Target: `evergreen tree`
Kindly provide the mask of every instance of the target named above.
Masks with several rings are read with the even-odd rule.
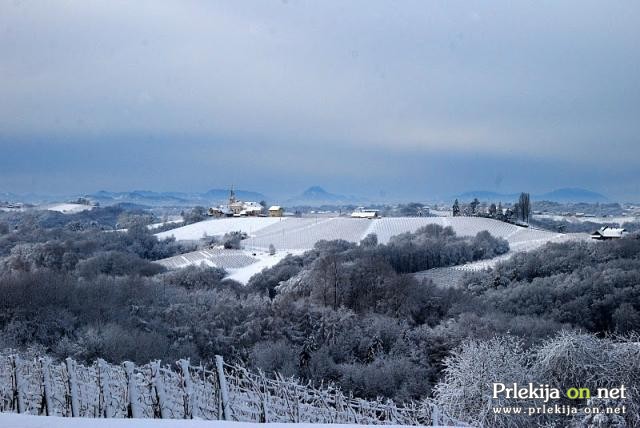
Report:
[[[460,209],[459,202],[456,198],[455,200],[452,209],[452,213],[454,217],[459,216],[460,216]]]

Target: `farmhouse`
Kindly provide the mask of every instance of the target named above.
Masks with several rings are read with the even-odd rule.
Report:
[[[208,215],[210,216],[217,217],[221,217],[226,216],[226,210],[221,206],[219,207],[210,207],[208,210]]]
[[[270,217],[282,217],[284,213],[284,211],[283,207],[279,206],[271,206],[268,211]]]
[[[354,218],[359,218],[372,219],[379,218],[378,211],[379,210],[371,209],[365,209],[364,207],[360,207],[353,212],[352,211],[351,217]]]
[[[604,226],[591,234],[591,238],[597,240],[602,240],[619,239],[625,236],[627,233],[626,229],[622,228],[615,228]]]

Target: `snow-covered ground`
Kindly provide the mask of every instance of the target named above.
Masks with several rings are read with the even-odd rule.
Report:
[[[238,230],[246,232],[249,236],[242,244],[245,250],[205,250],[188,253],[158,262],[171,269],[200,264],[225,268],[230,274],[230,278],[245,284],[252,275],[275,264],[289,253],[298,254],[313,248],[318,241],[342,239],[352,242],[358,242],[370,233],[376,233],[379,243],[386,243],[394,236],[408,232],[414,232],[419,228],[431,224],[436,224],[444,227],[451,226],[459,236],[473,236],[482,231],[487,230],[494,236],[504,238],[509,242],[511,250],[507,256],[457,267],[445,268],[450,270],[421,274],[424,278],[436,273],[439,278],[444,277],[453,270],[452,277],[459,278],[459,270],[464,271],[485,269],[517,252],[528,251],[538,248],[549,242],[589,239],[587,234],[561,234],[533,228],[525,228],[492,219],[473,217],[390,217],[373,220],[344,217],[265,218],[249,217],[217,219],[204,221],[157,234],[159,238],[174,236],[179,240],[198,240],[206,234],[210,236],[219,235]],[[271,243],[275,246],[277,253],[273,257],[266,254]]]
[[[159,239],[164,239],[172,236],[179,240],[198,240],[206,236],[220,236],[233,231],[240,231],[245,232],[251,236],[256,232],[268,226],[282,222],[286,222],[288,219],[283,217],[279,218],[273,217],[233,217],[231,218],[225,218],[206,220],[156,234]]]
[[[94,207],[90,205],[79,204],[71,203],[61,203],[57,204],[49,205],[38,207],[46,210],[59,212],[65,214],[72,214],[84,211],[92,210]]]
[[[259,260],[252,256],[249,252],[241,250],[234,250],[219,248],[214,248],[210,249],[203,249],[155,261],[169,269],[177,269],[193,265],[204,265],[210,267],[220,267],[226,269],[233,269],[242,268],[257,262]]]
[[[243,284],[246,284],[252,276],[260,272],[264,269],[272,267],[283,259],[289,254],[293,254],[294,255],[303,253],[300,251],[280,251],[273,255],[269,255],[268,253],[256,253],[257,262],[241,268],[233,269],[226,269],[230,274],[228,278],[239,282]]]
[[[271,243],[279,250],[309,250],[319,241],[341,239],[357,243],[369,233],[376,233],[379,243],[387,243],[393,236],[408,232],[415,232],[418,228],[431,224],[436,224],[445,227],[450,225],[459,236],[472,236],[485,229],[495,236],[504,238],[512,244],[520,242],[547,240],[557,237],[557,233],[531,228],[524,228],[511,224],[491,219],[474,217],[392,217],[373,220],[344,217],[294,218],[246,217],[242,218],[232,218],[214,219],[192,224],[156,234],[161,239],[173,236],[178,240],[197,240],[207,236],[219,236],[232,231],[244,231],[250,236],[242,244],[248,249],[267,249]]]
[[[168,269],[178,269],[192,265],[224,268],[229,274],[228,278],[246,284],[253,275],[276,264],[289,254],[299,254],[303,251],[277,251],[274,255],[270,255],[268,251],[248,250],[230,250],[218,248],[195,251],[172,257],[156,261]]]
[[[480,271],[495,267],[497,263],[507,260],[517,253],[522,252],[531,251],[541,247],[549,242],[584,241],[590,240],[590,235],[581,233],[573,234],[557,234],[549,239],[548,237],[536,239],[524,239],[520,240],[514,239],[510,244],[510,251],[506,254],[493,258],[455,266],[431,269],[415,273],[414,276],[419,279],[432,279],[437,285],[444,286],[453,286],[457,285],[466,273]]]
[[[538,214],[533,216],[534,218],[545,219],[550,219],[556,221],[562,221],[564,220],[571,223],[591,222],[598,223],[615,223],[619,225],[629,222],[636,222],[640,221],[640,217],[636,216],[623,216],[607,217],[571,216],[566,216],[550,214]]]
[[[298,424],[276,423],[229,422],[225,421],[166,419],[105,419],[71,418],[41,416],[7,413],[0,413],[0,427],[5,428],[84,428],[88,427],[105,428],[290,428],[294,427],[317,428],[352,428],[361,427],[366,425],[332,424],[318,424],[302,423]],[[399,425],[384,425],[388,428],[403,427]]]
[[[167,220],[166,222],[154,223],[147,226],[148,229],[153,230],[161,227],[168,224],[174,224],[176,225],[183,222],[183,218],[177,218],[175,219]]]
[[[320,218],[290,218],[286,222],[275,224],[257,231],[254,236],[243,242],[247,248],[268,248],[269,244],[273,244],[277,249],[298,250],[309,250],[321,239],[329,240],[342,239],[353,242],[358,242],[370,233],[376,233],[379,243],[386,243],[394,236],[408,232],[415,232],[418,228],[431,224],[435,224],[445,227],[450,225],[459,236],[475,236],[479,231],[487,230],[494,236],[503,238],[512,243],[553,239],[560,234],[531,228],[525,228],[491,219],[472,217],[392,217],[373,220],[348,218],[344,217]]]

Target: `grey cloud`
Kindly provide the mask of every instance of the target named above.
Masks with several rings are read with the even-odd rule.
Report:
[[[431,171],[453,159],[476,173],[441,171],[452,190],[495,186],[495,175],[482,173],[490,166],[507,171],[517,161],[534,165],[546,175],[518,185],[588,185],[629,197],[637,189],[640,173],[631,173],[640,155],[640,83],[637,78],[640,73],[640,6],[633,2],[461,2],[388,1],[316,2],[291,0],[246,2],[164,1],[119,2],[115,1],[5,2],[0,5],[0,147],[7,155],[0,162],[0,187],[17,186],[32,173],[27,190],[41,182],[34,178],[52,172],[60,186],[71,186],[79,181],[54,172],[81,156],[84,168],[66,168],[69,175],[87,178],[86,185],[110,184],[95,171],[122,170],[118,186],[181,187],[196,180],[205,185],[212,172],[225,178],[244,167],[248,187],[269,186],[276,190],[324,180],[360,192],[378,192],[367,187],[376,176],[405,188],[409,180],[434,181]],[[58,165],[34,162],[30,144],[57,155]],[[141,167],[132,175],[129,160],[110,153],[132,154]],[[172,183],[156,172],[174,170]],[[517,186],[512,179],[503,185]]]

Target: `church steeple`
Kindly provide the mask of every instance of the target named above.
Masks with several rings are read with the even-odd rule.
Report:
[[[232,204],[236,202],[236,200],[235,193],[233,189],[233,185],[231,185],[230,192],[229,200],[229,204]]]

